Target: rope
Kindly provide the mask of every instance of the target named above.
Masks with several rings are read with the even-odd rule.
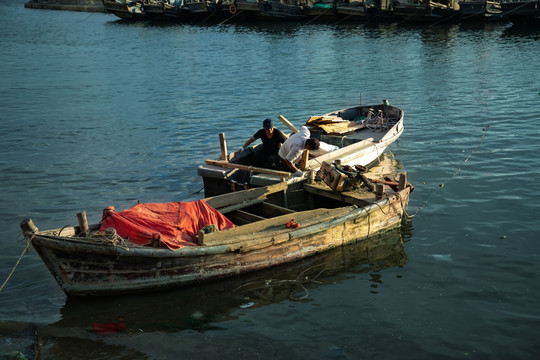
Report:
[[[23,251],[19,257],[16,263],[4,282],[0,288],[0,292],[1,292],[13,274],[15,270],[19,264],[21,260],[24,255],[28,250],[30,245],[33,238],[33,235],[27,242],[26,240],[26,245]]]
[[[316,20],[317,19],[321,16],[325,14],[326,14],[327,11],[333,9],[331,8],[326,8],[324,11],[312,19],[307,22],[303,24],[304,26],[309,24]]]
[[[428,203],[435,193],[435,190],[439,190],[443,188],[448,183],[452,180],[457,177],[461,170],[461,167],[458,167],[456,171],[444,182],[439,185],[438,189],[433,190],[424,203],[411,215],[407,214],[410,219],[417,215]],[[472,156],[474,152],[475,152],[479,149],[483,142],[489,127],[490,127],[488,119],[490,117],[486,117],[486,125],[482,129],[482,134],[478,143],[475,148],[473,148],[466,158],[462,161],[464,166]]]
[[[218,25],[221,25],[226,23],[230,20],[243,12],[244,11],[243,9],[239,11],[233,15],[219,23]]]

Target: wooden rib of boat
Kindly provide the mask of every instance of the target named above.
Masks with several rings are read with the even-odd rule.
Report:
[[[145,14],[143,10],[143,1],[117,0],[103,0],[103,4],[106,12],[109,12],[122,19],[131,20],[141,20],[145,18]]]
[[[217,209],[237,226],[225,230],[207,233],[201,229],[197,238],[197,246],[188,246],[173,250],[166,248],[135,245],[127,239],[105,238],[102,233],[95,233],[100,224],[89,226],[79,216],[79,226],[53,230],[39,231],[28,218],[22,222],[21,227],[26,238],[30,242],[65,293],[70,296],[108,295],[151,291],[214,280],[296,261],[345,244],[366,241],[373,235],[398,227],[405,216],[410,193],[412,186],[405,181],[405,175],[401,174],[398,188],[373,192],[362,187],[342,192],[331,190],[325,183],[305,180],[289,185],[284,181],[277,184],[226,194],[205,199],[207,204]]]
[[[401,109],[389,104],[385,101],[380,104],[356,106],[339,110],[319,116],[312,116],[307,124],[312,136],[337,149],[327,153],[321,154],[312,153],[301,167],[306,173],[318,170],[323,162],[331,163],[338,161],[344,165],[370,166],[374,164],[382,155],[388,146],[396,141],[401,135],[404,129],[404,113]],[[198,173],[203,180],[205,195],[210,196],[224,193],[239,186],[249,187],[265,185],[279,181],[283,178],[290,178],[286,181],[294,182],[289,172],[271,170],[258,167],[234,164],[238,158],[257,150],[256,146],[254,151],[250,148],[228,160],[227,150],[222,148],[221,160],[206,160],[206,164],[198,166]],[[278,119],[284,123],[293,132],[299,131],[287,119],[280,115]],[[312,119],[318,117],[327,122],[326,126],[321,127]]]

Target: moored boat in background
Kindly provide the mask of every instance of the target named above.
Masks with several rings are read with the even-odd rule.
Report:
[[[467,21],[499,21],[504,20],[504,18],[500,4],[500,1],[480,0],[464,0],[466,1],[459,1],[460,20]]]
[[[534,0],[530,1],[505,1],[501,2],[501,8],[504,16],[506,16],[513,24],[518,25],[540,25],[540,0]]]
[[[401,2],[393,5],[393,11],[394,15],[406,21],[417,23],[432,23],[450,21],[455,21],[459,20],[459,4],[457,0],[441,0],[437,2],[426,0],[413,0],[405,3]]]
[[[109,12],[122,19],[131,20],[142,20],[146,18],[145,14],[143,10],[143,1],[117,0],[103,0],[103,4],[106,12]]]

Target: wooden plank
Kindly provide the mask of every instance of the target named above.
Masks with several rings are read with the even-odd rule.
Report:
[[[220,166],[225,168],[238,169],[259,173],[262,173],[284,178],[285,177],[290,177],[291,173],[290,172],[274,170],[263,168],[245,165],[231,163],[226,161],[215,160],[211,160],[207,159],[206,163],[211,165]]]
[[[219,133],[220,146],[221,152],[221,160],[227,160],[227,148],[226,144],[225,135],[224,133]]]
[[[304,190],[310,193],[332,199],[344,202],[348,204],[357,205],[362,207],[371,204],[375,202],[375,195],[370,192],[357,192],[359,191],[341,192],[333,191],[325,185],[319,185],[316,183],[312,184],[304,184]]]
[[[280,234],[288,233],[294,229],[286,228],[286,223],[293,219],[302,227],[309,226],[328,218],[342,215],[351,211],[350,207],[336,209],[318,209],[299,212],[292,214],[287,214],[246,225],[204,235],[204,246],[210,246],[229,245],[231,244],[244,242],[249,243],[256,243],[268,240]]]
[[[204,199],[207,204],[217,209],[218,209],[256,199],[265,199],[268,195],[282,191],[284,191],[287,187],[287,183],[283,181],[276,184],[274,184],[264,187],[259,187],[241,191],[219,195],[212,197],[206,198]]]
[[[353,152],[357,152],[363,148],[366,148],[370,146],[376,146],[373,143],[373,138],[369,138],[347,146],[331,152],[322,155],[308,161],[307,168],[312,169],[318,168],[323,161],[331,163],[336,159],[340,159],[345,156]]]
[[[308,150],[304,150],[301,157],[300,168],[300,170],[304,171],[307,169],[307,165],[309,157],[309,152]]]
[[[266,216],[270,217],[273,217],[285,214],[290,214],[295,213],[295,211],[284,207],[269,203],[265,201],[265,202],[260,203],[263,209],[263,214],[269,214]]]
[[[233,204],[225,207],[219,208],[218,209],[220,213],[224,214],[237,210],[251,206],[255,205],[264,201],[266,197],[262,198],[259,198],[248,200],[238,203]]]
[[[299,131],[295,126],[286,119],[283,115],[279,115],[278,118],[282,123],[286,126],[294,133],[298,133]]]
[[[266,220],[266,218],[246,211],[240,210],[236,210],[236,211],[228,216],[230,219],[233,218],[238,222],[240,222],[243,224],[253,223],[259,221]]]

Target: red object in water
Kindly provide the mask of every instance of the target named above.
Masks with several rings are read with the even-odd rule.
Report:
[[[297,228],[301,225],[300,224],[295,222],[294,219],[291,219],[286,225],[287,228]]]
[[[130,208],[120,212],[116,212],[109,207],[105,209],[101,225],[101,232],[110,227],[114,228],[119,236],[126,238],[131,242],[140,245],[151,245],[153,238],[159,234],[161,242],[169,248],[173,250],[183,246],[196,246],[196,237],[199,231],[205,226],[215,224],[218,230],[222,230],[234,227],[233,223],[215,209],[202,200],[188,202],[150,203],[140,203]]]
[[[125,324],[118,322],[111,322],[109,323],[99,324],[95,323],[93,324],[93,328],[94,332],[99,333],[117,333],[117,332],[125,330],[126,327]]]

